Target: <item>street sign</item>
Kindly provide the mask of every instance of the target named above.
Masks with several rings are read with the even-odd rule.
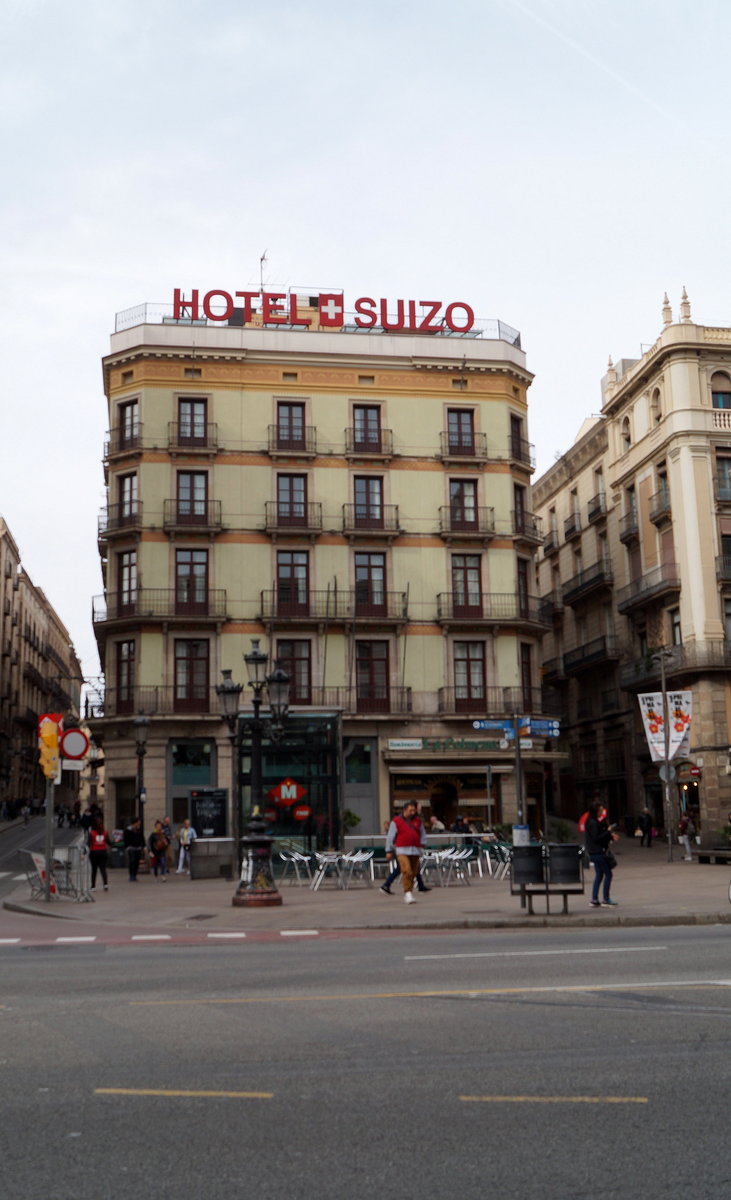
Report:
[[[556,719],[540,719],[530,718],[529,727],[529,732],[538,736],[551,737],[556,737],[560,736],[560,721]]]
[[[513,722],[510,720],[474,720],[472,724],[474,729],[485,730],[493,730],[514,731]]]
[[[89,748],[89,739],[85,733],[80,728],[71,728],[64,731],[60,739],[60,748],[63,758],[71,760],[80,760],[84,758],[88,752]]]

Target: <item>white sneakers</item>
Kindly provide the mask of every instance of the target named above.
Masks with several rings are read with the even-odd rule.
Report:
[[[412,904],[416,902],[412,892],[405,892],[405,902],[408,904]]]

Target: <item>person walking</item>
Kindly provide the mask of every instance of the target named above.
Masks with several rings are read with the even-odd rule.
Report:
[[[638,819],[638,826],[641,832],[640,846],[645,845],[645,838],[647,847],[650,848],[652,844],[652,840],[653,822],[651,813],[648,807],[645,807],[640,815]]]
[[[395,816],[390,823],[386,843],[386,857],[390,862],[396,854],[400,870],[405,902],[409,904],[414,903],[413,889],[419,872],[420,860],[425,844],[425,836],[423,824],[417,813],[417,804],[413,801],[408,801],[404,804],[401,814]]]
[[[679,836],[681,842],[685,850],[685,861],[692,861],[691,843],[690,838],[695,835],[695,825],[692,819],[688,813],[684,813],[681,817],[678,828]]]
[[[159,820],[154,823],[153,829],[148,839],[148,845],[154,875],[157,879],[159,873],[162,882],[166,882],[166,858],[169,843],[163,831],[163,823]]]
[[[101,874],[104,891],[108,890],[107,864],[108,860],[107,848],[109,844],[109,837],[104,827],[102,817],[96,816],[88,833],[89,855],[91,870],[91,891],[96,890],[97,873]]]
[[[140,818],[135,818],[124,831],[124,844],[127,854],[128,863],[129,881],[137,881],[138,872],[141,859],[144,853],[145,842]]]
[[[592,891],[591,906],[596,907],[616,906],[616,902],[610,898],[613,858],[609,849],[612,841],[617,840],[618,836],[607,823],[606,818],[601,816],[602,806],[596,801],[589,806],[589,816],[586,823],[585,838],[585,847],[594,868],[595,873]],[[602,901],[599,900],[600,885],[602,885]]]
[[[185,819],[178,833],[178,838],[180,850],[177,873],[190,873],[190,854],[192,845],[197,836],[195,829],[193,828],[189,819]]]

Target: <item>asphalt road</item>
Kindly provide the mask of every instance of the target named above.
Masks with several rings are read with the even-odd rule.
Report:
[[[727,927],[361,935],[204,947],[6,947],[0,950],[3,1105],[0,1195],[6,1200],[101,1200],[106,1197],[301,1198],[390,1200],[487,1197],[560,1200],[588,1197],[716,1199],[731,1192],[726,1137],[731,1069],[731,975]]]

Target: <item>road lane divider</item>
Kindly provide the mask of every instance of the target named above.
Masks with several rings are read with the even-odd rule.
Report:
[[[94,1088],[94,1095],[179,1098],[234,1099],[273,1099],[274,1093],[268,1092],[254,1092],[210,1090],[163,1089],[143,1088]]]
[[[565,1096],[495,1095],[475,1096],[461,1095],[458,1100],[468,1103],[499,1103],[574,1104],[645,1104],[650,1103],[648,1097],[629,1097],[607,1096],[602,1097],[582,1096]]]

